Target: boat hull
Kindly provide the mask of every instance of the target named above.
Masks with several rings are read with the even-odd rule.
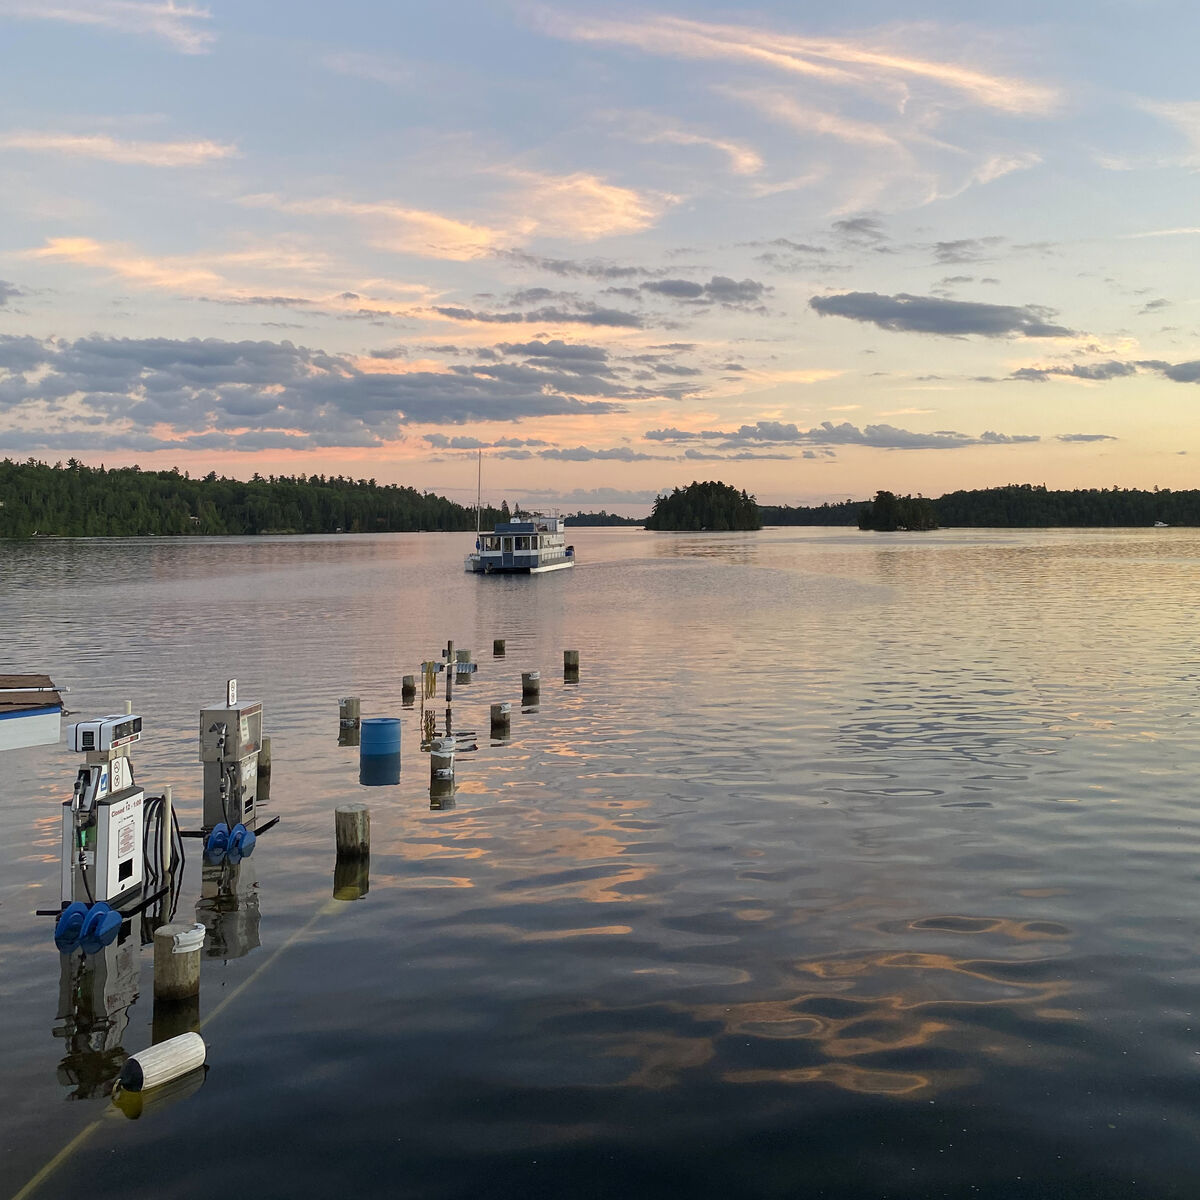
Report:
[[[469,555],[465,563],[465,571],[469,573],[490,574],[539,574],[571,568],[575,565],[573,558],[537,565],[492,565],[481,562],[477,556]]]

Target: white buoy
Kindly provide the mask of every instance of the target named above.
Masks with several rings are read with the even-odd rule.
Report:
[[[137,1092],[149,1090],[164,1084],[204,1065],[206,1054],[206,1047],[202,1037],[197,1032],[184,1033],[132,1055],[124,1064],[116,1082],[124,1091]]]

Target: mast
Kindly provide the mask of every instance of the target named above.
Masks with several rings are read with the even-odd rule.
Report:
[[[477,485],[476,526],[477,538],[481,531],[481,486],[482,464],[482,449],[478,449],[478,462]]]

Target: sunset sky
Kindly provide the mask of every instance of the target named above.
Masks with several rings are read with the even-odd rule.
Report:
[[[1054,487],[1200,487],[1200,272],[1200,7],[1190,0],[1095,0],[982,7],[959,0],[851,0],[835,5],[439,3],[110,0],[0,0],[0,456],[187,469],[193,474],[347,473],[474,500],[477,448],[484,448],[484,498],[642,513],[658,490],[713,477],[783,504],[1030,481]]]

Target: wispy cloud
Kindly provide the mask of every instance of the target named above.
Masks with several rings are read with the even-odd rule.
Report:
[[[13,131],[0,134],[0,149],[57,154],[68,157],[93,158],[122,164],[173,167],[195,166],[236,156],[238,152],[234,145],[206,140],[174,142],[125,141],[103,134],[78,134],[57,132]]]
[[[665,143],[686,146],[702,146],[717,150],[726,156],[733,174],[752,175],[761,171],[764,165],[762,156],[749,146],[727,139],[711,137],[680,129],[664,129],[639,139],[647,143]]]
[[[199,23],[212,19],[208,9],[167,0],[148,2],[141,0],[90,0],[74,3],[53,0],[43,3],[36,0],[0,0],[0,17],[9,16],[24,19],[47,20],[112,29],[133,34],[159,37],[182,53],[199,54],[209,52],[216,35]]]
[[[876,42],[807,37],[754,26],[711,23],[670,16],[618,19],[579,17],[543,12],[540,24],[545,33],[574,40],[620,44],[668,57],[746,63],[831,85],[850,86],[875,92],[883,81],[901,89],[916,83],[932,85],[976,105],[1014,114],[1038,114],[1053,110],[1060,100],[1055,88],[957,62],[914,56],[884,43],[882,33]]]
[[[414,78],[412,69],[403,61],[389,56],[365,52],[342,51],[328,55],[322,61],[324,66],[332,72],[350,77],[364,79],[390,88],[403,89],[412,86]]]

